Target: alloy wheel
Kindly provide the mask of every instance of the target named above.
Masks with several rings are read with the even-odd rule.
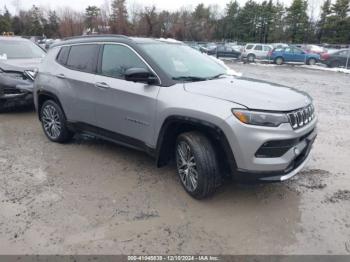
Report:
[[[62,128],[62,124],[60,119],[59,114],[54,106],[50,105],[46,105],[42,112],[42,118],[44,129],[47,135],[52,139],[56,139],[60,136]]]
[[[178,143],[176,151],[177,165],[178,171],[181,181],[185,187],[189,192],[191,192],[195,191],[198,185],[198,173],[194,155],[190,147],[186,142],[182,141]]]

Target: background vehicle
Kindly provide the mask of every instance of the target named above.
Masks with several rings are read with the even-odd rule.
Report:
[[[321,55],[321,62],[325,64],[330,67],[346,67],[346,63],[347,64],[347,68],[350,68],[350,49],[346,49],[342,50],[330,53],[325,53]]]
[[[33,90],[33,80],[35,75],[35,71],[46,53],[39,47],[31,41],[29,40],[18,37],[0,37],[0,111],[10,107],[24,105],[33,105],[33,99],[32,92]]]
[[[71,139],[74,132],[86,132],[111,141],[144,151],[156,158],[158,166],[164,166],[175,156],[179,178],[185,190],[194,198],[202,198],[212,194],[221,183],[224,176],[232,176],[237,180],[270,182],[283,181],[293,176],[301,170],[307,161],[316,133],[316,119],[311,99],[308,95],[277,85],[245,78],[235,78],[227,73],[227,68],[213,58],[196,51],[180,42],[118,36],[98,36],[72,39],[53,46],[41,65],[35,81],[35,105],[45,134],[51,141],[63,143]]]
[[[217,57],[218,58],[222,57],[229,58],[238,58],[241,56],[241,52],[237,51],[231,47],[229,46],[224,45],[220,45],[215,48],[208,51],[207,54],[209,55],[213,55]]]
[[[247,44],[244,48],[244,49],[241,56],[242,60],[246,60],[249,62],[253,62],[257,59],[268,59],[268,53],[274,48],[270,45],[262,44]]]
[[[320,56],[317,54],[311,53],[307,53],[301,49],[294,47],[287,47],[285,48],[277,48],[272,50],[269,54],[270,60],[279,65],[284,64],[282,63],[295,62],[304,63],[310,65],[314,65],[320,60]]]

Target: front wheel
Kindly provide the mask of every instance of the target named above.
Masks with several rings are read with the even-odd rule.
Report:
[[[282,65],[284,62],[283,58],[282,57],[278,57],[275,59],[275,63],[278,65]]]
[[[177,172],[184,189],[193,197],[197,199],[201,199],[212,195],[215,191],[221,180],[220,177],[218,164],[215,151],[212,144],[208,138],[200,133],[196,132],[189,132],[180,135],[177,139],[176,144],[176,154]]]
[[[47,100],[41,107],[40,116],[41,121],[44,132],[48,139],[54,142],[63,143],[68,141],[72,138],[73,134],[68,128],[64,114],[60,106],[55,102],[51,100]]]

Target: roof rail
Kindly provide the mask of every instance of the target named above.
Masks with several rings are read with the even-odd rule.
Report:
[[[90,38],[107,37],[113,37],[120,38],[131,39],[128,36],[115,34],[96,34],[92,35],[88,35],[74,36],[65,38],[62,40],[70,40],[79,39]]]

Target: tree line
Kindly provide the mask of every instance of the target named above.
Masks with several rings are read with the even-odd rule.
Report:
[[[198,4],[194,9],[184,8],[174,11],[157,10],[156,6],[132,6],[128,8],[125,0],[112,0],[110,5],[98,6],[88,6],[83,13],[67,8],[56,10],[47,10],[34,6],[29,10],[21,10],[13,16],[5,6],[0,13],[0,32],[13,32],[17,35],[44,36],[51,38],[60,38],[83,34],[102,33],[111,33],[135,36],[175,38],[179,40],[196,41],[228,40],[242,42],[259,42],[266,43],[277,42],[300,43],[318,43],[345,44],[350,43],[350,0],[324,0],[321,7],[321,11],[319,17],[314,17],[315,7],[306,0],[293,0],[290,6],[285,6],[277,0],[267,0],[260,2],[249,0],[242,6],[237,1],[232,1],[227,4],[224,11],[220,11],[218,5],[210,5]]]

